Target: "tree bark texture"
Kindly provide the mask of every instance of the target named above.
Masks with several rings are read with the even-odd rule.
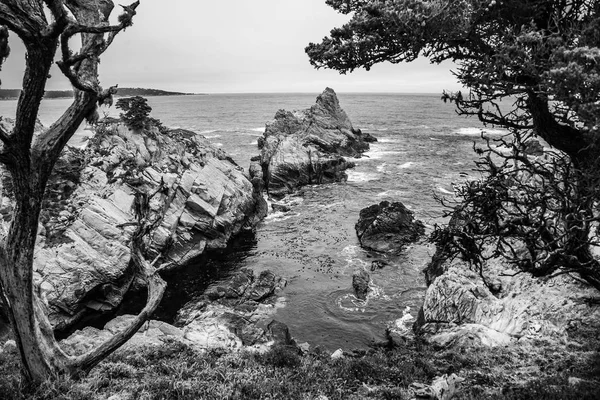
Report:
[[[76,357],[65,354],[54,338],[53,330],[34,287],[33,276],[33,264],[39,217],[47,181],[62,150],[84,119],[95,113],[97,104],[114,93],[114,89],[102,90],[98,78],[98,65],[100,56],[108,47],[116,35],[130,25],[139,1],[125,7],[118,24],[111,26],[108,21],[115,4],[110,0],[49,0],[45,1],[17,0],[3,0],[0,4],[0,26],[5,26],[23,40],[27,52],[22,91],[18,101],[15,125],[11,133],[0,129],[0,162],[5,164],[12,180],[15,203],[11,224],[0,248],[0,296],[7,307],[7,311],[21,357],[23,374],[30,382],[39,383],[60,374],[77,375],[88,371],[129,339],[151,315],[160,302],[166,285],[152,265],[143,258],[143,236],[139,235],[132,243],[132,259],[137,267],[137,271],[148,283],[148,304],[128,328],[89,353]],[[60,118],[46,131],[34,134],[37,117],[50,69],[59,47],[63,56],[58,65],[74,86],[74,101]],[[69,39],[81,36],[81,49],[74,53],[69,47]],[[139,219],[140,232],[147,232],[148,221]],[[43,3],[47,6],[52,16],[48,18],[44,12]]]

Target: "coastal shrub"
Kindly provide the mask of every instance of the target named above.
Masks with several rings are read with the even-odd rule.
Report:
[[[134,96],[119,99],[116,103],[116,107],[123,111],[120,115],[120,117],[123,121],[130,129],[137,130],[148,129],[152,127],[157,127],[162,134],[169,130],[163,126],[161,121],[150,116],[152,109],[148,103],[147,99],[141,96]]]
[[[591,254],[590,249],[600,244],[597,237],[592,231],[597,230],[596,202],[600,197],[600,174],[596,171],[583,171],[574,167],[570,159],[562,153],[548,150],[543,156],[530,156],[526,151],[528,142],[516,132],[510,141],[500,138],[491,141],[487,137],[485,147],[475,149],[482,157],[477,163],[481,178],[456,186],[457,203],[441,203],[448,206],[451,223],[442,227],[437,226],[430,239],[450,258],[460,256],[478,271],[484,282],[488,284],[484,270],[485,262],[493,258],[502,257],[518,270],[540,277],[575,272],[595,286],[600,271],[598,263]]]
[[[257,359],[264,364],[279,367],[294,368],[299,366],[302,361],[297,349],[291,346],[273,345],[266,353],[257,355]]]
[[[408,388],[412,382],[429,383],[434,377],[453,372],[466,379],[460,386],[456,399],[534,399],[571,398],[574,393],[581,399],[593,399],[600,388],[598,373],[598,354],[583,348],[552,348],[550,352],[540,344],[511,348],[475,348],[436,350],[428,346],[409,343],[404,347],[387,351],[379,349],[360,356],[333,360],[327,352],[298,356],[300,363],[292,368],[284,362],[278,367],[269,356],[245,352],[233,353],[214,352],[198,353],[175,341],[168,341],[160,346],[149,346],[118,350],[89,375],[76,380],[66,377],[45,383],[40,389],[23,385],[20,379],[16,354],[0,353],[0,398],[19,400],[82,399],[105,399],[117,394],[125,398],[142,399],[313,399],[325,396],[330,400],[361,399],[411,399],[412,395]],[[568,377],[582,378],[581,383],[569,386]],[[547,366],[532,372],[523,372],[538,364]]]

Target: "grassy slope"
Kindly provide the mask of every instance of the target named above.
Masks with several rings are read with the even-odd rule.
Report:
[[[115,394],[121,394],[121,399],[319,399],[331,399],[408,399],[412,397],[408,387],[413,382],[430,383],[433,377],[448,373],[455,373],[466,379],[456,399],[597,399],[600,392],[600,340],[597,332],[578,333],[575,341],[568,345],[547,347],[540,343],[509,348],[436,350],[415,341],[402,348],[373,350],[364,355],[335,360],[317,350],[301,357],[294,350],[278,347],[263,355],[244,353],[228,354],[213,352],[201,355],[178,343],[166,343],[162,348],[145,348],[138,351],[124,350],[116,353],[81,380],[61,379],[36,390],[20,388],[16,356],[12,354],[0,354],[0,399],[106,399]],[[569,385],[569,377],[581,378],[582,383]]]

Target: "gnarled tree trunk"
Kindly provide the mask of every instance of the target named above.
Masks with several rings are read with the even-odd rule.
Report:
[[[116,25],[110,25],[108,21],[115,4],[110,0],[3,0],[0,4],[0,65],[8,54],[6,40],[8,31],[16,33],[24,43],[27,53],[23,87],[18,103],[14,129],[9,132],[0,127],[0,162],[5,165],[11,177],[15,205],[9,230],[0,246],[0,296],[5,305],[21,357],[23,374],[31,382],[38,383],[60,374],[76,375],[86,372],[128,340],[142,326],[159,304],[166,286],[155,267],[143,257],[144,238],[159,221],[148,215],[138,215],[137,227],[131,246],[136,271],[148,284],[148,298],[146,306],[129,327],[87,354],[75,357],[66,354],[55,340],[52,327],[44,311],[33,282],[33,264],[39,217],[47,181],[62,150],[84,119],[93,120],[97,106],[116,92],[115,87],[103,91],[98,80],[98,64],[100,55],[109,47],[116,35],[130,25],[139,1],[124,7]],[[59,48],[61,57],[57,64],[76,90],[73,103],[47,131],[34,135],[36,121],[51,65]],[[78,53],[70,50],[69,39],[80,35],[82,46]],[[44,5],[50,10],[51,18],[45,14]]]

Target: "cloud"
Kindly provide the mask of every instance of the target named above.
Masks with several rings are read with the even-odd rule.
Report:
[[[309,63],[303,48],[311,41],[318,41],[334,27],[344,23],[348,17],[338,14],[325,4],[325,0],[262,0],[258,1],[238,0],[203,2],[195,0],[147,0],[142,3],[134,20],[134,25],[120,35],[103,57],[100,67],[101,80],[104,85],[118,84],[123,87],[153,87],[168,90],[204,93],[265,92],[319,92],[325,86],[334,87],[337,91],[386,92],[437,92],[458,87],[447,66],[428,65],[427,60],[419,60],[413,63],[396,65],[386,64],[375,66],[370,72],[360,71],[343,76],[334,71],[315,70]],[[3,88],[20,88],[24,66],[22,45],[13,33],[11,37],[12,54],[2,70]],[[57,69],[53,69],[48,89],[65,89],[70,86]]]

